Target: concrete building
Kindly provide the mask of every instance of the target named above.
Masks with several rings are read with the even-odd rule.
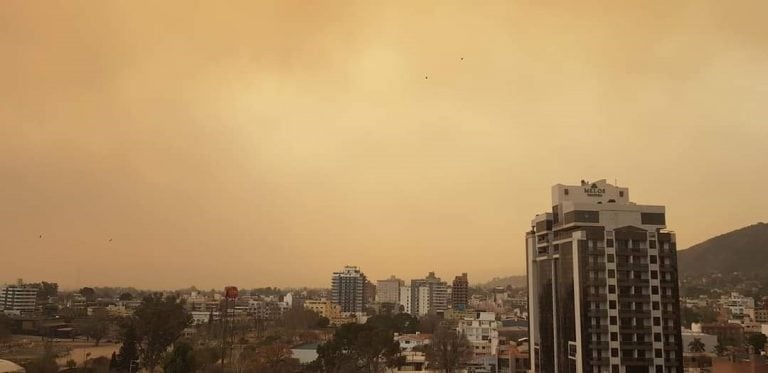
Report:
[[[38,289],[33,287],[27,286],[20,282],[15,285],[10,285],[0,289],[0,310],[2,310],[6,313],[15,313],[17,314],[29,312],[33,312],[36,310]]]
[[[343,270],[339,272],[334,272],[331,281],[331,302],[340,306],[341,312],[348,313],[363,313],[365,308],[365,284],[367,280],[365,275],[361,272],[359,268],[354,266],[345,266]]]
[[[452,284],[451,300],[452,304],[452,308],[455,310],[463,310],[467,309],[469,301],[468,292],[469,285],[467,273],[462,273],[462,276],[456,276]]]
[[[399,305],[403,308],[403,312],[408,313],[413,315],[413,312],[411,304],[411,286],[402,286],[399,290],[400,295],[399,298]]]
[[[675,234],[666,231],[665,206],[639,205],[629,200],[629,189],[612,185],[603,180],[592,183],[584,181],[579,185],[556,185],[552,187],[551,211],[537,215],[531,223],[532,228],[526,235],[529,301],[531,372],[668,373],[683,370]]]
[[[436,277],[434,272],[429,272],[428,276],[423,279],[415,279],[411,280],[411,307],[413,315],[425,315],[431,313],[436,313],[444,311],[448,308],[448,288],[447,283]]]
[[[400,304],[400,289],[404,284],[403,280],[399,279],[392,275],[389,279],[383,280],[378,280],[376,287],[376,301],[380,303],[387,303]]]
[[[495,313],[491,312],[477,312],[473,317],[460,320],[457,327],[457,331],[466,336],[470,344],[473,355],[473,359],[471,364],[477,367],[483,367],[491,371],[495,371],[498,365],[499,329],[501,323],[497,321]]]

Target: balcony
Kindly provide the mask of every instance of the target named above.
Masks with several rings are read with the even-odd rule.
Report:
[[[587,312],[587,316],[590,317],[603,317],[603,318],[608,316],[608,310],[604,309],[589,309]]]
[[[618,286],[649,286],[650,284],[648,279],[625,278],[624,278],[618,278],[617,281]]]
[[[594,357],[590,357],[588,361],[589,365],[598,366],[606,366],[610,364],[610,359],[607,357],[598,358]]]
[[[623,317],[644,318],[650,318],[651,316],[651,311],[649,310],[624,309],[623,309],[619,309],[619,317]]]
[[[621,325],[619,328],[620,333],[641,333],[639,334],[647,333],[651,333],[651,327],[649,326],[635,325]]]
[[[653,365],[653,358],[649,358],[629,357],[622,357],[621,359],[622,363],[626,365],[641,366],[648,366]]]
[[[607,350],[609,347],[609,342],[607,341],[592,341],[588,342],[588,348],[592,350]]]
[[[587,328],[587,333],[594,334],[604,334],[608,333],[608,325],[599,325],[589,324]]]
[[[606,286],[607,282],[607,278],[589,278],[585,280],[585,285],[588,286]]]
[[[605,270],[606,268],[606,264],[603,262],[588,262],[586,265],[586,270]]]
[[[628,342],[621,342],[620,344],[622,349],[648,350],[652,350],[653,346],[652,347],[652,342],[643,342],[632,341]]]

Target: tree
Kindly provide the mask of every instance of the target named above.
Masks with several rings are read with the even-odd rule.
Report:
[[[24,367],[27,373],[54,373],[58,372],[59,368],[56,362],[56,355],[50,342],[45,343],[43,353],[39,356],[25,365]]]
[[[184,373],[193,372],[198,368],[198,364],[196,362],[196,358],[192,346],[184,342],[176,342],[172,351],[166,360],[163,366],[163,372],[168,373]]]
[[[125,293],[120,294],[119,299],[121,301],[130,301],[134,298],[132,294],[127,292],[123,292]]]
[[[137,338],[138,338],[135,326],[133,320],[128,320],[124,326],[124,329],[122,339],[122,344],[119,350],[117,358],[117,367],[120,370],[128,370],[133,362],[137,360],[139,356],[137,342]]]
[[[426,358],[430,367],[438,369],[446,373],[452,373],[462,368],[465,364],[471,360],[472,352],[469,342],[465,335],[461,334],[444,324],[441,324],[437,329],[433,336],[432,342],[426,347]]]
[[[94,302],[96,298],[96,294],[94,289],[90,287],[84,287],[79,290],[79,294],[83,296],[86,300],[88,302]]]
[[[419,331],[423,333],[427,333],[432,334],[436,332],[441,321],[440,317],[434,314],[429,314],[422,317],[419,321]]]
[[[391,330],[368,323],[364,324],[345,324],[336,330],[333,339],[319,346],[317,360],[313,363],[311,368],[317,371],[328,372],[381,372],[386,367],[397,367],[403,364],[404,360],[400,353],[399,344],[394,341],[393,334]]]
[[[191,324],[192,317],[185,311],[182,303],[178,302],[175,296],[162,297],[162,294],[158,293],[145,297],[142,303],[134,312],[134,318],[140,359],[142,363],[150,372],[154,372],[155,367],[159,364],[165,351],[180,337],[183,330]]]
[[[754,354],[760,354],[760,351],[763,351],[766,343],[767,338],[765,334],[759,333],[753,333],[747,338],[747,342],[754,350]]]
[[[317,322],[316,327],[319,328],[327,328],[330,324],[330,319],[326,317],[320,317]]]
[[[695,338],[688,344],[688,348],[690,352],[695,353],[700,353],[705,352],[706,348],[705,344],[702,342],[700,338]]]
[[[318,324],[320,317],[319,313],[303,308],[293,308],[288,310],[283,314],[282,321],[283,326],[290,330],[305,330],[314,327]]]
[[[111,325],[108,319],[103,316],[95,316],[90,318],[78,320],[77,324],[79,331],[89,338],[94,340],[96,346],[100,345],[100,341],[108,334]]]
[[[0,341],[11,337],[12,333],[12,321],[9,317],[5,315],[0,313]]]

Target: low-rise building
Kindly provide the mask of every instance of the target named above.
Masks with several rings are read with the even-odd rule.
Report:
[[[10,285],[0,289],[0,309],[7,313],[22,313],[33,312],[36,310],[38,289],[34,287],[26,286],[20,282],[15,285]]]

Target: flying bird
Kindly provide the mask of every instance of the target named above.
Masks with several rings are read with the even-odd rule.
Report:
[[[428,79],[428,76],[425,76],[425,79]]]
[[[41,233],[39,236],[40,240],[43,236]]]
[[[112,238],[111,239],[110,237],[109,242],[112,242]]]
[[[464,57],[461,57],[462,62],[464,59]]]

